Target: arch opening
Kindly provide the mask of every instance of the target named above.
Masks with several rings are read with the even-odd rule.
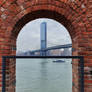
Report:
[[[43,91],[53,92],[55,90],[59,92],[62,90],[65,92],[72,92],[72,69],[71,60],[64,60],[67,62],[64,66],[64,63],[62,68],[62,65],[58,64],[54,65],[56,64],[50,63],[55,59],[45,59],[47,60],[41,59],[34,59],[36,60],[30,59],[30,61],[26,60],[26,62],[23,60],[17,59],[16,64],[17,68],[16,73],[16,80],[17,78],[16,88],[17,92],[20,92],[24,90],[26,91],[28,90],[32,90],[34,92],[38,91],[38,92],[44,89],[48,89]],[[41,32],[40,25],[41,23],[46,22],[47,26],[47,48],[50,47],[61,45],[69,44],[73,43],[71,42],[71,38],[69,34],[69,33],[65,27],[56,21],[51,19],[45,18],[40,18],[35,20],[34,20],[26,24],[19,33],[18,35],[17,42],[17,51],[19,51],[20,49],[19,55],[22,55],[31,56],[30,52],[33,50],[41,49],[40,48],[40,30]],[[55,56],[53,55],[60,56],[64,56],[64,55],[68,56],[67,51],[71,56],[71,51],[70,54],[66,48],[65,52],[64,49],[58,49],[50,51],[49,50],[49,55],[46,56]],[[30,85],[29,87],[26,86],[26,83]],[[58,77],[58,81],[57,79],[57,76],[61,76],[62,74],[62,77]],[[34,74],[36,75],[34,76],[35,75],[31,72],[38,72]],[[33,83],[31,84],[35,86],[32,86],[29,84],[31,83]],[[36,82],[32,81],[33,78]],[[27,71],[26,73],[21,71]],[[57,73],[53,71],[58,71],[58,73]],[[23,80],[25,80],[24,82],[20,82]],[[29,72],[27,69],[31,69],[30,70]],[[24,54],[22,53],[23,51],[25,52]],[[37,77],[35,79],[35,76],[39,76]],[[37,88],[35,89],[33,89],[33,87]],[[64,67],[67,67],[66,70]],[[38,69],[41,68],[41,71]],[[53,82],[56,82],[54,85]],[[40,56],[39,52],[38,55],[39,56]],[[32,66],[34,66],[34,70],[33,68]],[[66,84],[65,86],[64,84],[65,82]],[[37,86],[40,85],[41,87]],[[25,68],[23,67],[26,67],[26,70]],[[40,71],[41,75],[39,73]],[[51,75],[49,74],[50,72],[51,74]],[[63,87],[66,86],[66,88]],[[22,62],[22,67],[21,65]],[[29,78],[30,75],[30,80]],[[47,80],[44,79],[46,78]],[[38,81],[35,80],[40,80]],[[22,75],[22,79],[21,77]],[[54,81],[53,79],[54,77]],[[63,79],[63,83],[62,82]],[[57,86],[56,84],[57,82]],[[62,84],[62,88],[61,86]],[[29,41],[31,42],[28,42]],[[18,56],[18,53],[17,54]],[[38,61],[40,62],[37,62]],[[27,63],[28,62],[30,63]],[[37,63],[34,63],[35,62]],[[29,67],[30,65],[30,68]],[[37,69],[39,70],[36,70]],[[60,72],[61,71],[63,72]],[[26,76],[27,75],[29,76]],[[31,77],[32,76],[34,77]],[[37,84],[39,85],[36,85]]]
[[[47,42],[47,48],[49,47],[58,46],[56,45],[61,45],[72,44],[72,41],[69,33],[67,29],[61,24],[54,20],[46,18],[41,18],[31,21],[24,26],[19,33],[17,39],[17,52],[19,51],[23,51],[21,52],[26,51],[40,49],[41,39],[41,23],[44,22],[45,22],[47,27],[46,30],[47,38],[46,36]],[[30,38],[30,43],[29,41]],[[37,43],[34,43],[35,42]]]

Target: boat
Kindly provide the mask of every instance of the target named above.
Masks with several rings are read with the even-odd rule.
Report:
[[[52,61],[57,63],[59,62],[62,63],[66,61],[60,60],[55,60],[57,61]]]

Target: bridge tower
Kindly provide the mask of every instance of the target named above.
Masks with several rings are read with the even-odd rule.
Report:
[[[41,28],[40,32],[41,30],[40,35],[41,39],[40,37],[41,42],[41,46],[40,44],[41,47],[41,50],[40,55],[42,56],[46,56],[46,51],[43,50],[47,48],[47,23],[46,22],[42,22],[41,24]]]

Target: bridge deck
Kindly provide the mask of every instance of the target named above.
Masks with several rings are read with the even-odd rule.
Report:
[[[66,48],[71,48],[72,46],[72,44],[67,44],[65,45],[61,45],[50,47],[47,48],[42,50],[41,49],[30,51],[32,52],[36,52],[45,51],[57,49]]]

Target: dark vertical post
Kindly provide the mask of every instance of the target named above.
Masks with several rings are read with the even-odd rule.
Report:
[[[40,34],[41,32],[40,38],[41,36],[41,56],[46,56],[46,52],[47,51],[43,50],[47,48],[47,26],[46,22],[42,22],[41,25],[41,30]]]
[[[80,92],[84,92],[84,57],[81,57],[80,60],[80,66],[81,72],[80,76],[81,74],[80,78],[81,76],[81,82],[80,80],[81,84],[80,82],[81,85]]]
[[[4,57],[2,57],[2,92],[5,92],[6,86],[5,75],[6,75],[5,71],[6,73],[6,58]]]

